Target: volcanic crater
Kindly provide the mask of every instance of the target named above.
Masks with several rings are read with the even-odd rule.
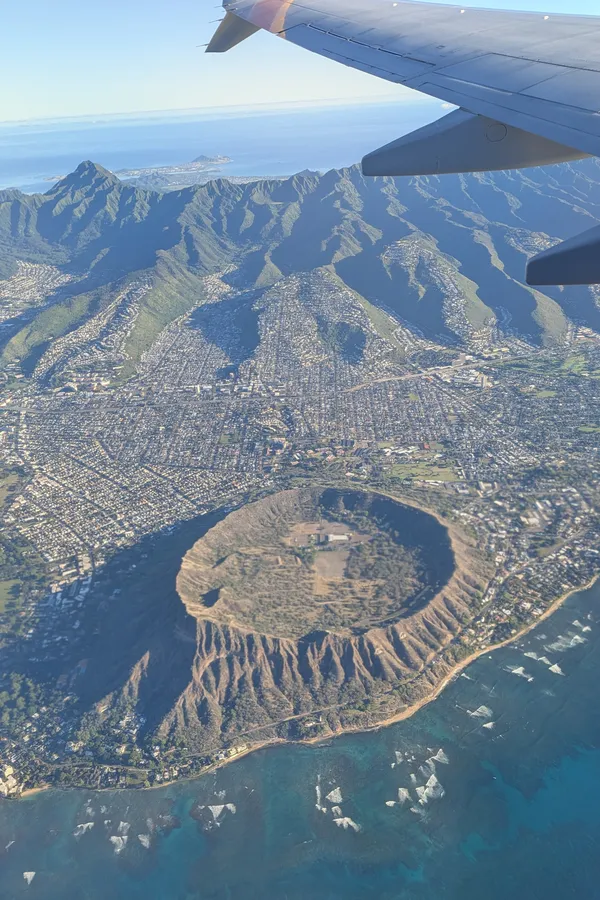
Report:
[[[393,624],[421,609],[449,582],[456,565],[448,531],[435,517],[388,497],[364,491],[312,488],[283,491],[234,511],[205,534],[185,556],[176,586],[183,601],[193,616],[281,638],[300,639],[326,631],[350,637]]]
[[[488,565],[467,534],[433,514],[374,491],[310,486],[281,491],[233,511],[203,535],[185,555],[177,579],[177,591],[188,613],[196,620],[196,650],[189,683],[161,727],[200,749],[241,741],[257,744],[279,739],[312,738],[386,721],[431,694],[462,656],[460,636],[477,611],[490,574]]]

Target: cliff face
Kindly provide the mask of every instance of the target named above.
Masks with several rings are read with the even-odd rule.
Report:
[[[206,571],[216,552],[227,554],[239,546],[240,532],[260,544],[273,540],[259,528],[260,521],[280,519],[282,504],[289,508],[294,490],[251,505],[232,515],[200,540],[186,555],[176,585],[189,614],[195,617],[197,647],[189,683],[163,724],[163,730],[175,730],[185,735],[186,742],[207,750],[238,739],[251,742],[279,737],[310,737],[344,728],[370,725],[399,712],[407,701],[414,701],[430,691],[453,664],[447,650],[471,616],[477,592],[484,587],[487,572],[474,547],[454,527],[448,532],[456,567],[444,586],[424,607],[398,621],[357,634],[341,627],[340,632],[320,631],[294,638],[261,633],[235,621],[228,606],[220,622],[219,601],[205,607],[203,601]],[[283,608],[287,597],[280,597]]]

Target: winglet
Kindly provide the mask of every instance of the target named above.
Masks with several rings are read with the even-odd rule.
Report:
[[[256,31],[260,30],[259,26],[254,25],[248,22],[231,12],[227,10],[225,17],[221,22],[219,26],[208,45],[205,52],[210,53],[221,53],[227,51],[255,33]]]

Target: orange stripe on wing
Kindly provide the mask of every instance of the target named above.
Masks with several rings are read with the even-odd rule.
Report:
[[[252,12],[251,21],[259,27],[274,33],[282,31],[285,26],[285,20],[287,13],[294,0],[259,0],[253,7]]]

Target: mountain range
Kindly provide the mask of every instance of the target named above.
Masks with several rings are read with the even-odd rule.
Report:
[[[136,189],[97,164],[86,161],[44,195],[25,195],[16,190],[0,191],[0,277],[9,278],[19,261],[54,264],[71,277],[41,305],[22,311],[4,324],[0,346],[3,364],[18,362],[27,371],[53,339],[64,336],[110,306],[118,292],[143,274],[148,287],[140,301],[141,308],[125,342],[124,353],[131,370],[166,324],[202,303],[208,274],[220,273],[231,285],[262,292],[289,275],[327,268],[355,293],[425,336],[450,345],[467,345],[481,331],[489,328],[544,346],[561,340],[572,320],[600,331],[600,312],[595,288],[549,288],[542,292],[522,284],[527,256],[592,225],[600,216],[600,166],[595,159],[577,163],[524,171],[437,177],[364,179],[358,166],[322,173],[305,173],[285,179],[236,184],[223,179],[167,193]]]

